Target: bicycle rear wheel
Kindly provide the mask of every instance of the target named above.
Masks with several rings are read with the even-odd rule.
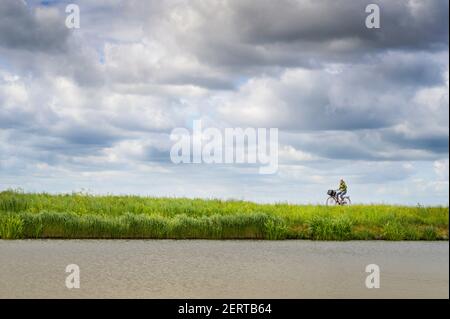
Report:
[[[351,202],[350,197],[344,197],[343,200],[342,205],[351,205]]]

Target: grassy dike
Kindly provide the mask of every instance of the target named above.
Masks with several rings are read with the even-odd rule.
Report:
[[[414,207],[379,205],[359,205],[347,207],[332,207],[309,205],[274,204],[266,205],[249,202],[174,198],[156,198],[132,196],[95,196],[83,194],[52,195],[48,194],[30,194],[13,191],[0,192],[0,239],[46,238],[96,238],[215,239],[298,239],[327,240],[448,240],[449,207]]]

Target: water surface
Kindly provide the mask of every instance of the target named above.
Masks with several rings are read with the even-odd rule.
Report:
[[[299,241],[277,241],[151,240],[26,240],[8,241],[0,240],[0,298],[449,298],[449,242],[394,242],[372,241],[329,242]],[[381,288],[368,290],[365,285],[366,274],[365,265],[374,263],[380,266],[381,272]],[[65,285],[65,269],[68,264],[77,264],[80,268],[81,289],[67,289]]]

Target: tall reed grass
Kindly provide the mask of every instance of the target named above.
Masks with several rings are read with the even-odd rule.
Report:
[[[351,240],[448,240],[448,207],[414,207],[379,205],[363,205],[344,207],[332,207],[309,205],[274,204],[266,205],[243,201],[229,201],[176,198],[158,198],[131,196],[95,196],[77,193],[61,195],[39,194],[30,194],[14,191],[0,192],[0,238],[7,239],[32,238],[104,238],[207,239],[274,239]]]

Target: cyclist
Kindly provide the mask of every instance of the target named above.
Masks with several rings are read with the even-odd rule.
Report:
[[[340,179],[339,188],[337,192],[336,196],[341,203],[342,203],[344,199],[343,198],[345,194],[346,196],[347,190],[347,186],[344,180],[342,179]]]

